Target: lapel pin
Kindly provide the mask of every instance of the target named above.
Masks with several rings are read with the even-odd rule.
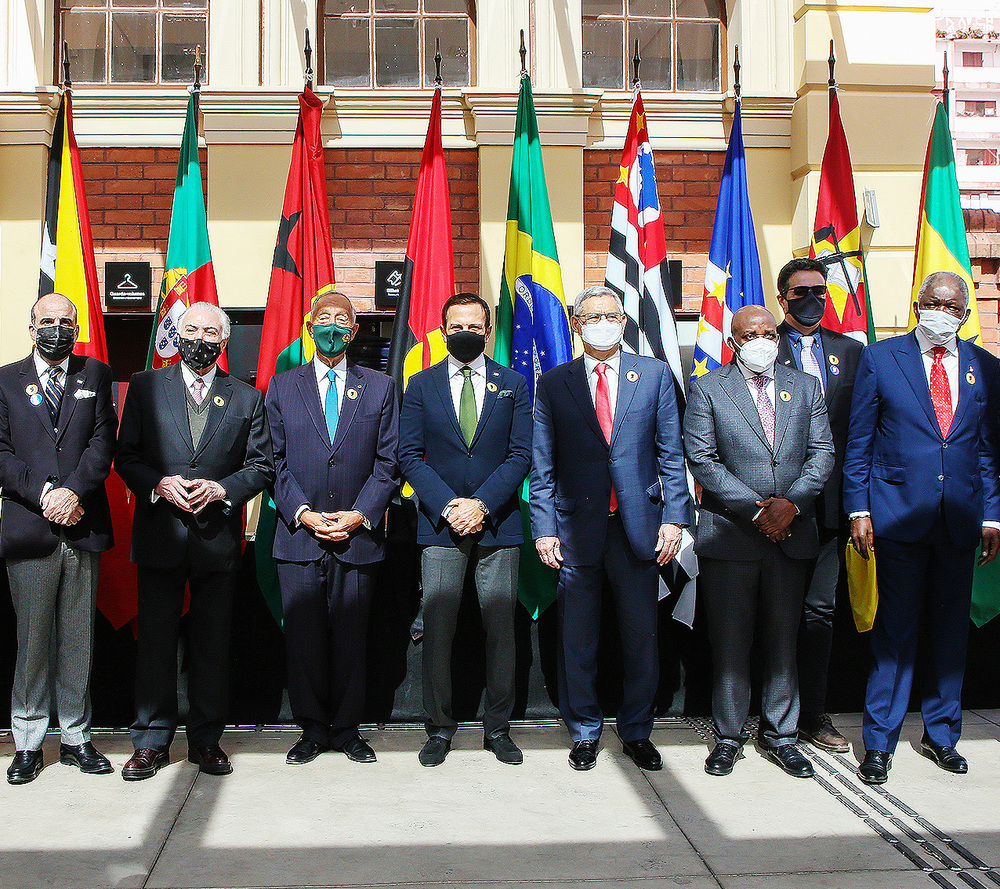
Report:
[[[829,368],[831,374],[835,375],[839,375],[840,371],[838,367],[834,364],[835,365],[831,365],[830,370]]]
[[[32,405],[37,406],[41,405],[43,402],[43,398],[37,391],[31,395],[29,400]]]
[[[30,397],[38,393],[38,386],[32,383],[28,385],[25,389],[25,393]]]
[[[213,400],[214,404],[219,407],[223,407],[225,403],[224,399],[220,396],[216,395]]]
[[[971,385],[976,383],[976,378],[974,374],[971,371],[967,373],[966,378],[967,382]]]
[[[781,390],[779,394],[780,399],[785,402],[789,402],[791,399],[791,394],[786,390]]]
[[[626,373],[626,379],[630,382],[636,382],[639,378],[638,373],[633,370]]]
[[[830,354],[829,357],[829,363],[833,366],[839,365],[839,360],[838,356]]]
[[[358,390],[352,387],[346,390],[345,394],[348,399],[354,400],[358,398],[359,394]]]
[[[492,382],[488,382],[486,387],[489,392],[494,393],[498,391],[498,388],[496,384]]]

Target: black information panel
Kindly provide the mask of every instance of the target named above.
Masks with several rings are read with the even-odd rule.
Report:
[[[108,311],[149,311],[151,306],[151,268],[149,262],[139,261],[120,262],[110,261],[105,264],[105,304]]]

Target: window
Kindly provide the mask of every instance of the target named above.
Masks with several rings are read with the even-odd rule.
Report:
[[[998,164],[998,151],[994,149],[966,149],[966,162],[968,166],[992,166]]]
[[[585,87],[617,89],[627,88],[631,82],[631,60],[634,53],[635,39],[639,39],[640,75],[642,85],[647,89],[718,92],[721,88],[721,48],[723,43],[722,8],[719,0],[583,0],[583,83]]]
[[[984,101],[977,100],[971,101],[966,100],[963,104],[962,116],[974,116],[981,117],[985,116],[996,117],[996,100]]]
[[[962,52],[962,63],[963,67],[975,67],[979,68],[983,67],[983,52]]]
[[[207,50],[208,0],[61,0],[61,36],[69,45],[71,78],[74,83],[185,83],[193,80],[196,46],[201,45],[203,62],[202,80],[207,81]],[[58,66],[56,80],[62,81],[62,69]],[[61,59],[61,52],[57,54],[57,66]]]
[[[474,0],[326,0],[320,4],[323,39],[321,45],[323,56],[320,65],[325,86],[336,88],[418,88],[434,86],[436,40],[440,38],[444,86],[465,86],[473,83],[474,69],[472,53],[475,6]]]

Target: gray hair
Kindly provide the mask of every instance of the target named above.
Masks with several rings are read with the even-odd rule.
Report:
[[[952,271],[938,271],[930,274],[922,281],[917,297],[918,304],[928,292],[941,284],[954,285],[963,296],[967,308],[971,299],[967,282],[963,277]]]
[[[352,301],[346,294],[336,290],[321,293],[314,297],[310,306],[310,314],[315,314],[318,305],[323,301],[333,297],[339,297],[345,300],[350,308],[351,318],[352,324],[357,321],[357,313]]]
[[[573,315],[579,315],[583,305],[589,298],[609,297],[614,298],[623,314],[624,308],[622,300],[619,294],[615,291],[603,285],[596,285],[583,289],[577,296],[573,305]]]
[[[188,313],[195,309],[207,309],[215,314],[221,325],[222,330],[221,339],[228,340],[230,336],[231,328],[230,320],[226,312],[216,305],[212,303],[204,302],[196,302],[187,307],[178,320],[177,327],[180,330]]]

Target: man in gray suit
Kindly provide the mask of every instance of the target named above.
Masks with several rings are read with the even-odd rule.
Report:
[[[812,777],[813,768],[795,746],[799,710],[796,665],[796,640],[809,568],[819,549],[814,502],[834,467],[834,449],[822,390],[815,377],[775,363],[779,338],[774,317],[761,306],[745,306],[733,316],[728,343],[735,360],[692,381],[684,421],[684,443],[692,473],[703,489],[696,541],[714,668],[712,709],[718,743],[704,764],[709,775],[729,775],[747,738],[742,732],[750,707],[750,654],[759,615],[763,634],[761,650],[763,665],[762,713],[758,741],[765,756],[793,777]]]

